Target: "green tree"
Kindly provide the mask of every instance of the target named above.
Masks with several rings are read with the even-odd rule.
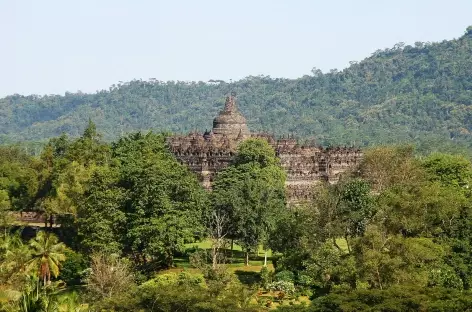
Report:
[[[198,182],[196,176],[191,173],[188,168],[178,163],[168,150],[165,144],[166,136],[149,133],[145,135],[139,133],[120,139],[113,147],[113,156],[119,162],[120,178],[120,186],[130,191],[122,209],[126,214],[126,222],[125,251],[134,255],[138,262],[144,265],[148,264],[169,266],[173,265],[173,256],[176,251],[182,251],[186,242],[190,242],[203,234],[203,217],[207,208],[207,195]]]
[[[472,166],[470,160],[461,155],[457,155],[434,153],[425,158],[422,162],[422,165],[426,170],[429,175],[431,180],[441,182],[444,186],[459,187],[468,190],[469,187],[472,180]]]
[[[234,163],[228,168],[217,175],[212,193],[214,209],[223,209],[230,211],[234,226],[234,236],[246,251],[246,265],[248,265],[249,252],[256,250],[260,244],[267,245],[271,234],[275,228],[277,218],[285,207],[285,173],[279,164],[274,151],[265,140],[257,139],[249,139],[240,144]]]
[[[66,248],[64,244],[59,242],[57,236],[51,233],[40,231],[35,238],[30,241],[30,246],[32,250],[32,258],[28,264],[28,268],[37,274],[38,277],[43,281],[43,285],[47,285],[51,280],[51,273],[56,278],[59,274],[61,263],[66,260],[64,253]]]
[[[120,174],[118,168],[108,167],[96,167],[93,172],[90,179],[86,184],[82,199],[78,202],[77,217],[72,225],[79,242],[78,246],[83,253],[89,255],[95,252],[120,253],[123,251],[127,233],[126,228],[126,213],[124,209],[125,202],[129,191],[119,185],[120,181]]]

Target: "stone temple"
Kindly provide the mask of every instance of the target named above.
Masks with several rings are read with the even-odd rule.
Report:
[[[309,201],[312,197],[315,185],[321,183],[336,183],[341,173],[356,167],[362,156],[362,152],[356,148],[337,147],[325,148],[311,144],[300,144],[293,138],[289,136],[277,139],[273,136],[263,133],[251,133],[246,123],[246,119],[239,111],[236,105],[235,93],[227,97],[224,108],[213,121],[213,129],[204,133],[191,132],[187,135],[177,135],[169,138],[168,144],[171,151],[181,163],[185,164],[196,174],[204,187],[210,189],[216,173],[230,164],[240,142],[248,138],[263,138],[274,148],[281,161],[281,165],[287,173],[286,188],[288,201],[294,203]]]

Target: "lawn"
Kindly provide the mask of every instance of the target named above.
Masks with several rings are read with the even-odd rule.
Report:
[[[245,254],[242,250],[241,246],[233,243],[233,249],[224,249],[221,251],[227,254],[227,269],[237,275],[241,282],[248,284],[252,284],[258,281],[259,277],[259,273],[264,264],[264,251],[262,247],[259,247],[258,253],[250,254],[249,266],[245,266]],[[199,270],[191,266],[188,256],[193,250],[202,249],[211,250],[211,240],[204,240],[204,241],[186,244],[186,249],[187,251],[184,256],[175,258],[174,263],[175,267],[161,272],[159,273],[180,272],[183,270],[194,273],[200,272]],[[267,256],[267,265],[270,270],[275,270],[271,262],[272,252],[268,249]]]

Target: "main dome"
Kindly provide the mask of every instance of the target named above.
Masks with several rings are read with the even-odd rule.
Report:
[[[246,120],[242,114],[238,110],[236,104],[234,92],[232,95],[227,97],[226,100],[224,109],[220,112],[218,116],[214,118],[213,123],[213,127],[212,132],[216,135],[225,135],[229,137],[247,136],[251,135],[246,123]]]

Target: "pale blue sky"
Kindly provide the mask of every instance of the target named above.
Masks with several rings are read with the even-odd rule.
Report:
[[[46,94],[82,91],[89,92],[107,88],[114,83],[136,79],[181,80],[238,79],[251,75],[295,78],[309,73],[314,66],[325,71],[333,68],[344,69],[351,60],[360,61],[377,49],[391,47],[400,41],[411,45],[416,41],[438,41],[460,37],[472,22],[472,0],[340,0],[336,1],[306,0],[240,0],[236,1],[214,0],[193,1],[121,0],[0,0],[0,96],[16,93],[25,94]]]

